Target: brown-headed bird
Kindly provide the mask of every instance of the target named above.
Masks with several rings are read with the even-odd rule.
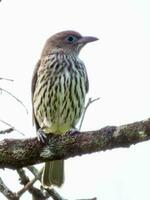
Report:
[[[83,112],[85,100],[86,92],[87,94],[89,86],[88,79],[86,69],[84,63],[80,60],[78,56],[80,51],[87,43],[99,40],[95,37],[87,36],[83,36],[77,32],[73,31],[64,31],[54,35],[47,40],[43,49],[40,59],[37,64],[34,71],[32,81],[32,94],[33,116],[34,121],[37,131],[39,139],[43,141],[45,135],[50,133],[59,134],[64,134],[69,131],[74,129],[80,118]],[[45,167],[43,172],[42,181],[43,185],[49,187],[55,185],[59,187],[63,184],[64,180],[64,160],[57,160],[45,163]]]

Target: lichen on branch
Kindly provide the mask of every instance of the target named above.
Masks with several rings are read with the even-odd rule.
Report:
[[[77,132],[73,134],[66,133],[65,135],[57,135],[52,133],[48,135],[47,140],[45,144],[40,143],[36,138],[20,139],[5,139],[0,142],[0,168],[10,168],[14,169],[48,161],[60,159],[66,159],[72,157],[95,152],[121,147],[129,147],[130,145],[145,141],[150,139],[150,119],[132,123],[120,126],[108,126],[103,128],[99,130],[82,132]]]

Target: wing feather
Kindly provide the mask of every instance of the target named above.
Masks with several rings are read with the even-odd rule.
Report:
[[[32,80],[31,87],[31,93],[32,97],[31,95],[32,99],[32,118],[33,126],[35,124],[36,129],[37,131],[40,127],[37,121],[34,113],[33,102],[33,98],[36,85],[37,79],[37,73],[39,66],[40,68],[41,61],[40,59],[37,63],[33,72]]]

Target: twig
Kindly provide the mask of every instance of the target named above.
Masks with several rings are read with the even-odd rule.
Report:
[[[4,92],[8,94],[21,104],[25,109],[27,114],[28,114],[28,110],[21,100],[20,100],[10,92],[2,88],[0,88],[1,92]]]
[[[15,128],[10,128],[0,131],[0,134],[7,134],[15,130],[13,129]]]
[[[99,100],[101,98],[97,98],[92,100],[92,98],[89,98],[87,103],[84,109],[81,119],[79,127],[79,129],[80,131],[83,123],[83,119],[84,121],[85,115],[87,110],[91,103],[92,104],[94,102]]]
[[[16,129],[15,127],[8,123],[0,119],[0,123],[1,122],[5,124],[10,127],[10,129],[14,130],[24,136],[25,134]],[[7,128],[7,130],[8,130],[8,129]],[[2,133],[1,132],[1,134],[2,134]]]
[[[37,168],[33,166],[27,166],[26,168],[36,177],[39,177],[39,180],[42,178],[40,177],[39,176],[39,170],[35,169]]]
[[[97,198],[95,196],[94,198],[86,199],[77,199],[80,200],[97,200]]]
[[[46,188],[44,188],[48,193],[54,200],[66,200],[64,198],[59,195],[56,191],[57,190]]]
[[[19,200],[19,199],[16,194],[11,191],[5,184],[0,177],[0,191],[7,199],[12,200]]]
[[[20,184],[25,185],[30,181],[28,177],[27,177],[23,168],[19,169],[16,170],[20,178]]]
[[[24,194],[24,192],[28,191],[27,190],[31,193],[34,198],[32,199],[37,200],[46,200],[47,198],[43,193],[42,191],[35,187],[33,187],[33,181],[31,181],[29,179],[26,175],[24,170],[22,169],[18,169],[17,171],[20,177],[21,183],[21,184],[25,186],[25,187],[21,189],[21,190],[17,192],[17,194],[19,197]],[[32,182],[32,183],[29,187],[29,182],[30,184]],[[26,187],[28,184],[28,188]]]
[[[4,78],[0,77],[0,80],[10,81],[13,82],[14,80],[8,78]]]
[[[47,188],[45,188],[45,189],[51,197],[55,200],[67,200],[67,199],[62,197],[58,194],[56,190]],[[97,200],[97,199],[95,196],[94,198],[86,199],[76,199],[79,200]]]
[[[57,192],[55,189],[45,188],[41,187],[45,190],[46,190],[47,194],[46,197],[48,198],[50,196],[55,200],[64,200]],[[29,171],[30,170],[34,175],[35,176],[37,177],[38,175],[38,177],[41,182],[41,176],[40,178],[39,173],[37,169],[33,166],[29,166],[27,167]],[[41,174],[43,171],[43,167],[41,170]]]
[[[31,187],[29,191],[32,195],[32,200],[48,200],[48,199],[50,195],[44,194],[40,189],[33,187]]]
[[[31,181],[27,182],[27,183],[22,189],[17,192],[17,194],[19,197],[24,193],[31,188],[31,186],[39,179],[38,175],[37,177],[34,177]],[[21,172],[23,174],[24,173],[25,176],[25,172],[24,171],[23,173],[23,169],[20,169],[18,170],[17,171],[21,178],[21,175],[22,177]],[[40,177],[43,170],[42,168],[42,172],[40,169],[39,174]]]

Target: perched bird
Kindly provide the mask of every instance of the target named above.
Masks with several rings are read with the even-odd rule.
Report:
[[[32,83],[32,94],[33,116],[34,122],[37,130],[38,136],[42,141],[44,136],[43,132],[46,134],[50,133],[59,134],[64,134],[70,130],[74,129],[80,118],[82,114],[84,106],[86,93],[88,92],[89,85],[88,80],[86,69],[83,62],[78,57],[79,53],[83,46],[90,42],[98,40],[97,37],[83,36],[77,32],[73,31],[64,31],[54,35],[47,40],[44,47],[42,52],[41,57],[36,66],[33,74]],[[45,163],[45,169],[44,167],[42,182],[44,186],[50,187],[51,185],[55,185],[59,187],[63,184],[64,180],[64,160],[57,160]]]

